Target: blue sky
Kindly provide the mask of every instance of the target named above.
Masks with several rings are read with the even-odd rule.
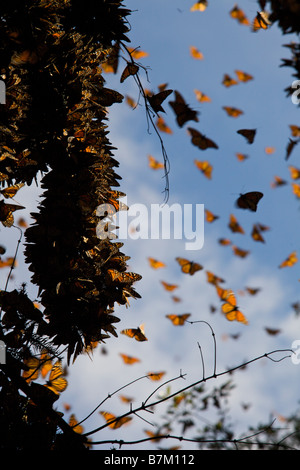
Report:
[[[285,161],[285,150],[290,135],[289,124],[299,124],[299,110],[285,94],[284,89],[292,83],[292,69],[280,68],[281,58],[289,57],[289,50],[281,45],[294,40],[292,35],[283,36],[275,24],[268,30],[254,33],[231,18],[229,12],[235,4],[231,1],[210,2],[206,12],[189,12],[193,2],[185,0],[143,1],[129,0],[124,4],[133,12],[129,18],[131,46],[140,48],[150,54],[139,62],[148,68],[148,79],[141,70],[140,77],[145,87],[156,91],[160,83],[168,83],[168,88],[179,91],[191,107],[199,112],[199,123],[191,121],[180,129],[175,122],[174,114],[168,103],[173,95],[163,104],[166,114],[161,114],[173,131],[173,135],[161,134],[170,162],[170,192],[168,204],[202,204],[220,217],[213,224],[205,224],[205,239],[203,248],[198,251],[185,251],[185,240],[124,240],[123,252],[131,256],[128,269],[143,275],[136,288],[143,298],[131,302],[130,308],[116,307],[116,312],[121,319],[119,330],[144,323],[148,342],[139,343],[122,335],[106,341],[107,356],[95,351],[93,360],[85,356],[78,358],[68,375],[69,387],[62,395],[59,403],[69,402],[78,419],[82,419],[106,396],[132,380],[150,371],[165,370],[167,380],[178,375],[180,368],[187,374],[186,386],[202,375],[197,340],[201,343],[207,374],[211,374],[214,360],[212,338],[205,325],[197,324],[174,327],[164,316],[169,313],[191,313],[191,320],[206,320],[216,332],[217,348],[217,370],[220,371],[275,349],[290,348],[293,340],[300,339],[299,321],[290,304],[299,300],[299,265],[279,270],[278,266],[293,250],[299,250],[299,214],[300,203],[292,193],[288,165],[300,166],[298,149]],[[133,111],[126,103],[114,105],[109,113],[109,138],[116,150],[115,157],[121,163],[117,173],[122,177],[120,190],[126,192],[128,204],[141,203],[149,207],[163,202],[164,179],[162,171],[153,171],[148,166],[148,154],[162,161],[160,144],[155,132],[148,133],[146,114],[142,104]],[[232,418],[241,432],[259,421],[266,421],[272,413],[286,415],[296,408],[299,397],[299,368],[288,359],[278,364],[265,359],[234,375],[236,386],[231,398]],[[225,286],[237,293],[239,306],[250,322],[247,326],[227,321],[218,311],[211,315],[209,305],[220,305],[213,287],[206,282],[205,270],[209,270],[226,279]],[[107,430],[94,439],[144,438],[143,429],[152,427],[135,417],[134,422],[118,431]],[[240,193],[259,189],[264,195],[256,213],[236,209],[234,203]],[[133,79],[129,78],[121,84],[119,75],[106,74],[106,86],[137,99],[139,92]],[[220,148],[201,151],[191,144],[187,131],[188,126],[195,128],[215,141]],[[158,384],[143,379],[123,392],[136,398],[135,405],[144,400]],[[221,83],[225,72],[234,77],[236,68],[254,75],[254,80],[227,89]],[[205,268],[192,276],[184,275],[175,260],[178,255],[201,263]],[[31,188],[19,191],[17,200],[28,205],[28,212],[34,209],[38,200],[38,190]],[[245,260],[234,256],[231,247],[221,247],[217,241],[221,237],[229,237],[237,246],[252,251]],[[258,222],[270,226],[270,231],[264,233],[265,243],[254,242],[249,235],[253,224]],[[101,409],[115,413],[128,411],[117,395],[103,403]],[[194,165],[194,159],[208,160],[214,167],[212,180],[206,179]],[[162,280],[180,285],[175,292],[183,301],[176,305],[160,284]],[[230,213],[234,213],[247,234],[233,234],[227,227]],[[256,16],[257,1],[240,0],[239,4],[251,21]],[[249,145],[236,131],[242,128],[257,128],[254,145]],[[18,286],[28,273],[20,254],[19,267],[11,284]],[[105,422],[96,412],[84,425],[86,432]],[[234,106],[243,110],[245,114],[235,119],[227,116],[222,106]],[[132,366],[123,365],[119,353],[140,357],[141,362]],[[166,268],[156,271],[148,266],[148,255],[166,263]],[[198,103],[193,89],[198,89],[211,97],[212,103]],[[276,174],[289,181],[286,186],[273,189],[270,184]],[[12,232],[1,228],[4,242],[12,252],[16,240],[8,240]],[[205,55],[201,61],[191,58],[188,48],[194,45]],[[246,286],[262,288],[256,296],[238,294]],[[282,329],[278,336],[268,336],[264,330],[265,326]],[[235,157],[236,152],[246,153],[250,157],[241,163]],[[266,155],[264,149],[267,145],[277,148],[273,155]],[[158,422],[163,407],[149,418],[153,422]],[[238,332],[242,335],[237,341],[223,337]],[[241,402],[252,402],[246,414],[241,407]],[[208,389],[224,383],[222,379],[207,384]],[[172,392],[182,385],[172,383]],[[143,447],[153,449],[154,445],[150,443]],[[126,66],[120,62],[120,72]]]

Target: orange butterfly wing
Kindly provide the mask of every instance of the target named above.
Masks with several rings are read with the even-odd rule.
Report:
[[[179,315],[173,314],[168,314],[167,313],[166,318],[170,319],[175,326],[180,326],[184,324],[186,320],[190,317],[191,314],[189,313],[184,314]]]

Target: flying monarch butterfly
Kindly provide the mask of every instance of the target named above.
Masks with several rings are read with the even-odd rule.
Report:
[[[130,403],[134,401],[135,400],[131,397],[126,396],[122,395],[119,396],[119,397],[122,402],[126,403]]]
[[[265,241],[262,235],[258,225],[256,224],[254,224],[252,229],[251,236],[253,239],[255,241],[264,243]]]
[[[279,268],[288,267],[290,267],[294,265],[298,260],[297,256],[297,252],[295,251],[292,252],[292,253],[288,255],[288,256],[279,266]]]
[[[0,190],[0,192],[4,197],[5,198],[13,198],[18,191],[26,184],[24,183],[20,183],[13,185],[3,189],[4,190]]]
[[[199,90],[198,89],[194,89],[194,92],[196,96],[196,99],[200,102],[211,102],[211,98]]]
[[[135,363],[140,362],[140,360],[139,358],[128,355],[121,353],[120,354],[120,355],[124,363],[127,364],[131,365]]]
[[[201,150],[205,150],[208,148],[213,148],[218,149],[218,145],[212,140],[204,135],[194,128],[188,127],[188,131],[191,136],[191,140],[192,144],[199,148]]]
[[[216,286],[219,284],[217,283],[224,283],[225,281],[224,279],[218,276],[210,271],[206,271],[207,278],[207,282],[212,284]]]
[[[181,267],[181,271],[184,273],[192,275],[196,273],[198,271],[203,269],[203,265],[202,267],[200,264],[181,257],[176,257],[176,261],[178,262]]]
[[[251,74],[244,72],[240,70],[235,70],[235,72],[239,81],[247,83],[246,82],[253,80],[253,76]]]
[[[265,330],[268,334],[273,336],[278,334],[282,331],[279,329],[272,328],[268,327],[265,327]]]
[[[257,12],[257,14],[253,21],[252,26],[252,31],[256,32],[257,31],[261,29],[267,30],[271,23],[269,20],[269,15],[267,12],[261,11],[263,12]]]
[[[46,383],[45,386],[49,389],[53,391],[55,393],[59,395],[59,393],[63,392],[67,387],[68,383],[64,376],[65,374],[63,370],[62,365],[60,360],[57,360],[52,367],[51,371],[50,372],[49,379]]]
[[[222,81],[222,85],[223,85],[228,88],[230,87],[238,84],[239,83],[228,74],[224,74]]]
[[[129,47],[127,48],[132,58],[139,60],[140,59],[149,56],[149,54],[145,51],[141,50],[138,48],[133,48]]]
[[[237,233],[239,233],[244,234],[245,232],[241,225],[239,223],[236,218],[233,214],[230,214],[230,217],[228,226],[232,232]]]
[[[161,379],[165,374],[165,372],[148,372],[147,375],[150,380],[157,381],[161,380]]]
[[[300,127],[296,125],[291,125],[289,126],[293,137],[300,137]]]
[[[148,340],[144,332],[144,325],[140,325],[140,326],[136,328],[126,329],[122,330],[121,333],[140,342]]]
[[[153,433],[155,432],[148,430],[143,431],[146,433],[149,438],[151,438],[151,440],[158,442],[163,438],[164,438],[164,436],[159,434],[159,432]]]
[[[126,66],[122,73],[120,78],[120,82],[122,83],[130,76],[135,75],[137,74],[139,70],[139,66],[137,64],[130,62],[126,64]]]
[[[234,19],[236,19],[240,24],[248,26],[250,25],[250,23],[243,10],[241,9],[236,5],[235,5],[230,12],[230,16]]]
[[[111,52],[110,52],[108,57],[105,62],[101,64],[101,67],[105,73],[116,73],[118,68],[119,57],[120,49],[120,44],[117,40],[112,48]]]
[[[280,176],[276,176],[275,174],[274,180],[270,184],[273,189],[277,187],[282,186],[287,184],[287,181],[282,179]]]
[[[244,324],[248,324],[248,322],[246,318],[243,313],[239,310],[239,307],[237,307],[236,298],[233,292],[227,297],[225,304],[222,304],[221,309],[224,314],[229,321],[236,321],[240,322]]]
[[[173,301],[177,303],[180,302],[181,302],[181,298],[177,296],[173,295],[172,298]]]
[[[300,198],[300,185],[295,183],[292,184],[293,192],[296,196],[296,197]]]
[[[175,101],[170,101],[169,104],[173,110],[176,116],[176,121],[180,128],[181,127],[188,121],[192,120],[197,122],[199,121],[198,116],[198,112],[190,108],[188,104],[187,104],[182,96],[179,92],[175,90]]]
[[[291,178],[295,180],[300,178],[300,169],[297,168],[293,166],[289,166],[288,168],[289,168]]]
[[[206,178],[211,179],[212,177],[213,166],[207,161],[201,161],[196,159],[194,162],[197,168],[203,173]]]
[[[164,163],[160,162],[157,161],[153,156],[149,155],[148,156],[149,167],[155,170],[162,169],[165,167]]]
[[[148,260],[151,268],[152,267],[153,269],[157,269],[165,267],[166,265],[165,263],[154,258],[150,257],[148,257]]]
[[[194,46],[190,46],[190,53],[191,57],[198,60],[202,60],[204,57],[202,53],[203,52],[201,52]]]
[[[73,431],[79,434],[82,434],[84,430],[83,426],[79,425],[74,413],[72,413],[69,418],[69,420],[68,424],[72,427]]]
[[[294,140],[290,138],[287,145],[286,150],[285,160],[288,160],[295,146],[298,144],[299,140]]]
[[[257,288],[245,287],[245,290],[251,295],[256,295],[259,291],[260,293],[261,288]]]
[[[156,94],[147,94],[147,99],[155,113],[161,112],[165,112],[162,106],[161,105],[165,99],[173,92],[172,88],[167,90],[163,90]]]
[[[171,135],[173,132],[171,128],[167,125],[165,121],[162,117],[158,117],[157,122],[156,120],[156,125],[157,127],[160,131]]]
[[[237,158],[239,161],[243,161],[247,159],[248,157],[249,159],[249,156],[245,154],[237,152],[236,154],[235,154]]]
[[[216,220],[220,218],[218,217],[220,216],[216,215],[209,210],[207,209],[205,209],[206,219],[207,222],[210,223],[211,223]]]
[[[198,0],[197,2],[193,4],[190,8],[190,11],[201,11],[201,12],[205,11],[208,5],[208,1],[206,0]]]
[[[168,291],[172,291],[178,288],[178,285],[174,284],[171,284],[164,281],[160,281],[164,288],[164,289]]]
[[[107,423],[109,427],[113,429],[117,429],[121,427],[122,425],[127,424],[132,420],[132,417],[126,416],[118,418],[114,414],[104,411],[100,411],[99,414],[101,414],[103,416]]]
[[[188,317],[189,318],[191,314],[190,313],[186,313],[187,314],[168,314],[167,313],[166,318],[170,319],[174,326],[183,326]]]
[[[231,245],[231,243],[232,243],[230,239],[226,238],[220,238],[219,237],[218,242],[220,245],[227,246]]]
[[[258,203],[263,196],[263,193],[262,193],[258,191],[251,191],[253,192],[248,192],[240,195],[236,202],[236,206],[239,208],[243,209],[247,209],[251,211],[256,212]]]
[[[237,108],[228,106],[223,106],[223,108],[226,112],[228,116],[236,118],[243,114],[243,111]]]
[[[23,361],[26,367],[22,373],[22,377],[28,382],[30,382],[37,379],[39,375],[40,369],[39,371],[40,364],[40,360],[33,356],[31,356]]]
[[[232,247],[233,253],[237,256],[242,257],[240,258],[245,258],[250,252],[250,251],[242,249],[234,245]]]
[[[264,149],[266,154],[269,155],[273,154],[275,151],[276,150],[275,147],[270,146],[266,146],[268,147],[264,147],[266,148]]]
[[[256,129],[241,129],[236,132],[246,138],[247,142],[250,144],[251,144],[255,141],[254,140],[256,133]]]

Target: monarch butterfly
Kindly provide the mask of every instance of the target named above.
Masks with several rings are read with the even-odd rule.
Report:
[[[254,140],[256,133],[256,129],[241,129],[236,132],[244,137],[245,137],[249,144],[251,144],[255,141]]]
[[[131,108],[135,109],[137,106],[137,102],[131,97],[127,95],[125,96],[126,102]]]
[[[127,364],[131,365],[135,363],[140,362],[140,359],[137,358],[132,356],[121,353],[120,354],[120,355],[124,363]]]
[[[83,426],[79,425],[74,413],[72,413],[69,418],[69,424],[71,428],[72,426],[73,431],[79,434],[82,434],[84,430]]]
[[[248,209],[252,211],[256,212],[258,203],[263,196],[263,193],[262,193],[258,191],[252,191],[254,192],[249,192],[244,194],[240,194],[240,195],[236,202],[236,206],[239,208],[244,209]]]
[[[24,363],[27,369],[23,371],[22,377],[28,382],[32,381],[38,378],[39,374],[39,372],[40,360],[37,358],[32,356],[24,360]]]
[[[117,429],[121,427],[122,425],[127,424],[132,420],[132,417],[126,416],[118,418],[113,414],[108,412],[102,411],[98,412],[103,416],[107,423],[109,427],[113,429]]]
[[[288,145],[287,143],[285,159],[286,161],[290,156],[294,147],[298,144],[299,140],[294,140],[289,138]]]
[[[289,126],[292,134],[292,136],[296,137],[300,137],[300,127],[295,125],[291,125]]]
[[[187,129],[192,138],[191,139],[192,144],[199,148],[201,150],[205,150],[208,148],[214,148],[218,149],[218,145],[212,140],[208,138],[204,135],[195,129],[190,127]]]
[[[262,289],[258,288],[255,288],[245,287],[245,290],[251,295],[255,295]]]
[[[204,57],[202,53],[194,46],[190,46],[190,53],[191,57],[198,60],[202,60]]]
[[[121,331],[121,334],[123,334],[138,341],[143,342],[141,341],[146,341],[148,340],[145,335],[144,330],[144,325],[140,325],[139,327],[130,329],[125,329]]]
[[[184,99],[181,94],[177,91],[175,89],[175,101],[173,101],[169,102],[169,104],[172,108],[176,116],[176,121],[180,128],[181,127],[188,121],[192,120],[197,122],[199,121],[198,116],[198,112],[190,108],[186,103]]]
[[[277,176],[275,176],[274,179],[275,180],[270,183],[270,184],[272,188],[274,188],[288,184],[287,183],[287,181],[282,179],[281,177]]]
[[[153,157],[154,156],[148,155],[148,159],[149,167],[155,170],[162,169],[165,167],[164,163],[160,162],[159,162]]]
[[[232,243],[230,239],[226,238],[219,238],[218,241],[219,244],[225,246],[231,245],[231,243]]]
[[[222,312],[224,313],[226,317],[229,321],[233,321],[235,320],[244,324],[248,324],[248,322],[246,318],[242,312],[241,312],[237,306],[236,302],[236,298],[233,292],[227,297],[226,301],[221,307]]]
[[[151,267],[155,269],[157,269],[165,267],[166,265],[165,263],[154,258],[150,257],[148,257],[148,259],[150,266]]]
[[[40,371],[42,377],[45,378],[46,376],[52,368],[52,364],[51,359],[49,355],[46,350],[43,350],[40,356],[40,360],[41,364]]]
[[[13,225],[14,221],[13,212],[17,210],[26,209],[24,208],[26,207],[13,204],[6,204],[2,199],[0,202],[0,220],[3,226],[7,227],[11,227]]]
[[[270,146],[266,146],[268,147],[264,147],[266,148],[264,149],[266,154],[269,155],[273,154],[275,151],[276,150],[275,147]]]
[[[108,268],[107,273],[113,282],[126,283],[130,283],[135,282],[141,279],[142,277],[141,275],[131,272],[120,272],[115,269],[109,269]]]
[[[149,430],[148,430],[143,431],[147,434],[147,436],[151,438],[151,440],[158,442],[165,436],[159,434],[159,432],[155,433],[154,432]]]
[[[271,22],[269,20],[269,15],[267,12],[261,11],[263,12],[257,12],[257,14],[253,21],[252,26],[252,31],[256,32],[257,31],[260,29],[268,29],[268,28],[271,24]]]
[[[265,327],[265,330],[268,334],[273,336],[278,334],[282,331],[279,329],[272,328],[268,327]]]
[[[137,59],[137,60],[146,57],[150,55],[145,51],[143,51],[137,48],[133,48],[129,47],[127,48],[132,58]]]
[[[14,185],[13,185],[3,189],[4,190],[0,190],[0,192],[4,197],[5,198],[10,198],[14,197],[17,192],[26,184],[22,183],[19,183]]]
[[[300,185],[295,183],[292,184],[293,192],[298,198],[300,198]]]
[[[295,180],[300,178],[300,169],[297,168],[293,166],[290,166],[288,167],[290,172],[291,178]]]
[[[252,237],[254,241],[256,241],[264,243],[265,241],[262,235],[261,234],[260,230],[257,224],[254,224],[252,229],[251,236]]]
[[[248,26],[250,23],[248,19],[242,9],[241,9],[236,5],[235,5],[230,12],[230,16],[234,19],[236,19],[240,24]]]
[[[148,378],[154,381],[158,381],[159,380],[165,375],[165,372],[151,372],[147,373]]]
[[[52,390],[54,393],[58,394],[62,392],[67,388],[68,382],[65,378],[64,375],[65,375],[60,360],[57,360],[53,366],[50,372],[49,379],[45,385],[48,389]]]
[[[206,0],[197,0],[199,1],[195,3],[190,7],[190,11],[201,11],[201,12],[205,11],[208,5],[208,1]]]
[[[206,271],[207,278],[207,282],[213,284],[213,285],[217,285],[219,283],[224,283],[225,281],[224,279],[216,275],[210,271]]]
[[[226,112],[228,116],[236,118],[243,114],[243,111],[239,109],[234,107],[224,106],[223,107],[223,108]]]
[[[172,291],[176,289],[177,287],[178,289],[178,285],[174,284],[171,284],[164,281],[160,281],[164,288],[168,291]]]
[[[279,268],[288,267],[290,267],[294,265],[298,260],[296,251],[293,251],[279,266]]]
[[[238,222],[236,218],[233,214],[230,214],[230,218],[228,226],[232,232],[234,232],[244,234],[245,232],[241,225]]]
[[[105,73],[116,73],[118,68],[119,55],[120,49],[120,44],[117,40],[116,42],[113,46],[111,51],[107,59],[104,63],[101,64],[101,67]]]
[[[234,85],[236,85],[239,83],[228,74],[224,74],[222,82],[223,85],[228,88]]]
[[[245,154],[241,153],[237,153],[235,154],[237,158],[239,161],[243,161],[247,159],[248,157],[249,159],[249,156]]]
[[[203,266],[202,266],[198,263],[191,261],[190,261],[187,259],[179,257],[176,257],[176,261],[178,262],[181,267],[181,271],[184,273],[192,275],[196,272],[203,269]]]
[[[161,112],[165,112],[161,105],[162,103],[173,91],[172,89],[167,89],[169,90],[163,90],[156,94],[147,94],[147,99],[155,113]]]
[[[162,132],[169,134],[173,134],[173,132],[171,128],[167,125],[165,121],[162,117],[158,117],[157,122],[156,120],[156,125],[158,129]]]
[[[194,92],[196,96],[196,99],[200,102],[211,102],[211,98],[203,93],[199,90],[198,89],[194,89]]]
[[[212,213],[210,210],[206,209],[205,208],[206,220],[207,222],[211,223],[216,220],[219,219],[219,216]]]
[[[211,179],[212,177],[213,166],[207,161],[194,160],[194,162],[197,168],[203,173],[206,178]]]
[[[240,70],[235,70],[235,72],[239,81],[246,82],[253,80],[253,76],[248,73],[244,72]]]
[[[128,77],[132,75],[136,75],[139,70],[139,66],[137,64],[133,63],[129,62],[131,63],[128,63],[122,73],[120,78],[120,82],[123,83]]]
[[[121,401],[125,403],[129,403],[133,402],[134,399],[131,397],[126,396],[122,395],[119,396],[119,397]]]
[[[233,294],[233,291],[230,289],[224,289],[219,286],[216,283],[216,291],[218,296],[221,301],[227,301],[225,300]]]
[[[188,313],[185,313],[187,314],[178,314],[180,315],[172,314],[168,314],[167,313],[166,318],[170,319],[174,326],[182,326],[185,322],[190,316],[192,314]]]
[[[235,255],[241,257],[241,258],[245,258],[250,252],[250,251],[239,248],[233,244],[232,249]]]

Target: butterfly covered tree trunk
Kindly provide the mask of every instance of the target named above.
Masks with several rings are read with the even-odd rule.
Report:
[[[101,71],[101,64],[107,57],[113,45],[119,41],[128,41],[126,16],[131,12],[121,7],[121,1],[103,0],[13,0],[1,3],[0,50],[0,77],[6,84],[6,105],[0,105],[0,176],[2,187],[23,183],[30,185],[42,175],[43,197],[32,224],[25,232],[26,245],[25,254],[33,282],[38,287],[42,309],[37,309],[28,297],[24,287],[19,291],[0,292],[1,312],[1,339],[7,347],[7,361],[1,372],[1,412],[3,425],[7,435],[6,444],[26,449],[34,437],[42,447],[52,447],[58,421],[65,432],[63,421],[53,417],[51,405],[38,387],[39,393],[22,378],[25,360],[47,344],[51,351],[65,347],[69,362],[95,343],[102,341],[111,334],[117,336],[114,324],[121,320],[113,315],[115,303],[126,304],[129,297],[140,297],[131,284],[141,276],[126,274],[128,258],[121,251],[122,244],[109,239],[97,237],[96,227],[100,220],[96,213],[98,205],[109,203],[119,210],[119,198],[122,193],[117,191],[120,178],[115,171],[118,165],[107,135],[107,108],[123,99],[118,92],[106,88]],[[15,206],[1,200],[0,220],[4,226],[13,229]],[[24,416],[24,407],[28,405],[28,397],[41,407]],[[11,415],[12,402],[15,410]]]

